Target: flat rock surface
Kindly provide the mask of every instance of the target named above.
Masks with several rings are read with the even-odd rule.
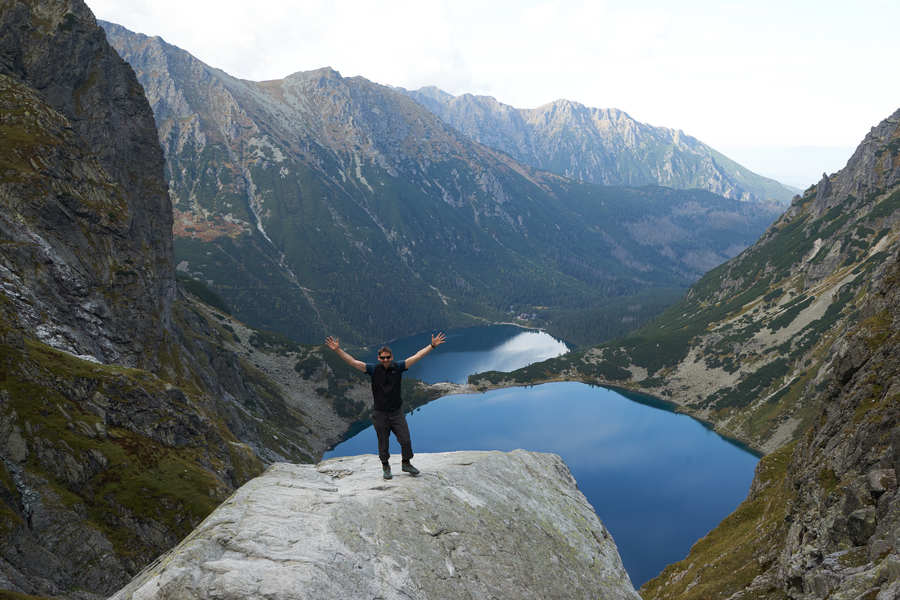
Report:
[[[423,472],[416,478],[401,472],[397,463],[392,481],[382,480],[380,461],[372,455],[331,459],[316,465],[274,464],[263,474],[240,488],[179,545],[151,565],[112,599],[259,598],[335,599],[340,598],[398,599],[471,598],[592,598],[640,600],[629,580],[612,539],[581,492],[559,456],[518,450],[511,452],[456,452],[417,455],[413,463]]]

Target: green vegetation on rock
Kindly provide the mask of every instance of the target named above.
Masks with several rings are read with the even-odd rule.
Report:
[[[777,549],[788,527],[785,517],[794,494],[786,475],[794,447],[792,443],[763,458],[757,466],[754,487],[747,499],[706,536],[695,543],[688,558],[668,567],[658,576],[645,584],[640,591],[643,599],[716,600],[729,598],[747,589],[753,582],[777,557]],[[769,600],[781,600],[789,597],[781,590],[772,586],[755,590],[753,598]]]
[[[231,465],[231,456],[224,451],[227,445],[238,442],[227,429],[215,427],[216,420],[195,411],[197,403],[148,372],[85,361],[28,339],[24,351],[0,345],[0,393],[5,398],[2,414],[14,417],[13,423],[30,450],[24,468],[28,474],[53,483],[56,494],[69,506],[84,506],[91,526],[100,530],[113,543],[118,556],[144,562],[163,549],[141,535],[142,526],[159,527],[170,544],[185,535],[225,497],[235,485],[262,471],[259,460],[249,473],[244,463],[237,474]]]

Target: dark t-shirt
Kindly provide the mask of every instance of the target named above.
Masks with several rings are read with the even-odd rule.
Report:
[[[405,359],[404,361],[394,361],[386,368],[380,364],[374,364],[366,363],[366,373],[370,374],[375,410],[393,412],[400,409],[402,404],[401,391],[401,385],[402,373],[407,370]]]

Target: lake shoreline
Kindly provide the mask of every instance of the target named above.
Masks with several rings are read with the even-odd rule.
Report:
[[[509,326],[528,331],[532,331],[549,334],[548,330],[542,327],[525,325],[520,323],[495,321],[484,320],[482,323],[470,325],[462,327],[455,327],[447,329],[436,328],[436,329],[425,330],[386,341],[388,345],[403,340],[420,336],[425,336],[435,332],[443,331],[445,333],[452,331],[457,332],[468,329],[481,327],[504,326]],[[568,346],[570,344],[564,340],[560,340]],[[373,346],[363,346],[366,347],[375,347]]]
[[[423,383],[431,392],[440,394],[432,402],[449,395],[466,394],[481,394],[495,390],[515,388],[527,388],[552,383],[570,382],[605,388],[621,394],[633,401],[676,414],[688,416],[730,443],[739,447],[759,458],[765,457],[766,453],[760,449],[753,447],[744,440],[717,429],[714,423],[703,419],[685,410],[683,406],[648,393],[644,390],[610,383],[600,379],[588,380],[584,378],[554,377],[529,382],[503,381],[496,383],[491,382],[458,384],[450,382]],[[654,400],[651,402],[642,402],[628,395],[637,394]],[[408,413],[425,405],[420,405],[410,408]]]

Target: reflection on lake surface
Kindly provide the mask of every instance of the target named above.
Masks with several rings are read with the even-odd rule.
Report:
[[[529,364],[558,356],[568,351],[566,344],[544,332],[524,329],[509,325],[485,326],[446,331],[447,342],[411,368],[407,375],[431,383],[446,381],[464,384],[470,374],[492,370],[503,371],[515,370]],[[405,359],[430,343],[430,333],[393,341],[388,344],[397,360]],[[374,362],[366,358],[359,358],[367,362]]]
[[[559,454],[569,466],[580,488],[614,537],[626,568],[636,587],[660,572],[663,567],[684,557],[692,544],[734,509],[746,495],[758,459],[691,418],[631,400],[615,391],[573,382],[561,382],[523,388],[495,390],[480,394],[447,396],[420,408],[408,417],[415,452],[439,452],[459,450],[512,450],[518,448]],[[438,364],[457,381],[466,380],[456,368],[462,365],[503,364],[504,356],[468,356],[469,352],[490,354],[490,348],[479,347],[492,335],[495,351],[515,356],[524,344],[551,352],[552,344],[544,339],[520,338],[521,329],[500,334],[491,327],[486,331],[458,330],[447,335],[458,347],[445,344],[415,367]],[[371,426],[327,453],[326,457],[376,453],[377,444]],[[429,342],[429,335],[391,344],[397,357],[406,357]],[[432,369],[412,375],[431,381],[448,380]],[[392,457],[399,461],[399,449],[392,438]],[[408,341],[413,352],[399,352]],[[475,369],[504,369],[501,365]],[[466,333],[474,333],[476,339],[466,338]]]

